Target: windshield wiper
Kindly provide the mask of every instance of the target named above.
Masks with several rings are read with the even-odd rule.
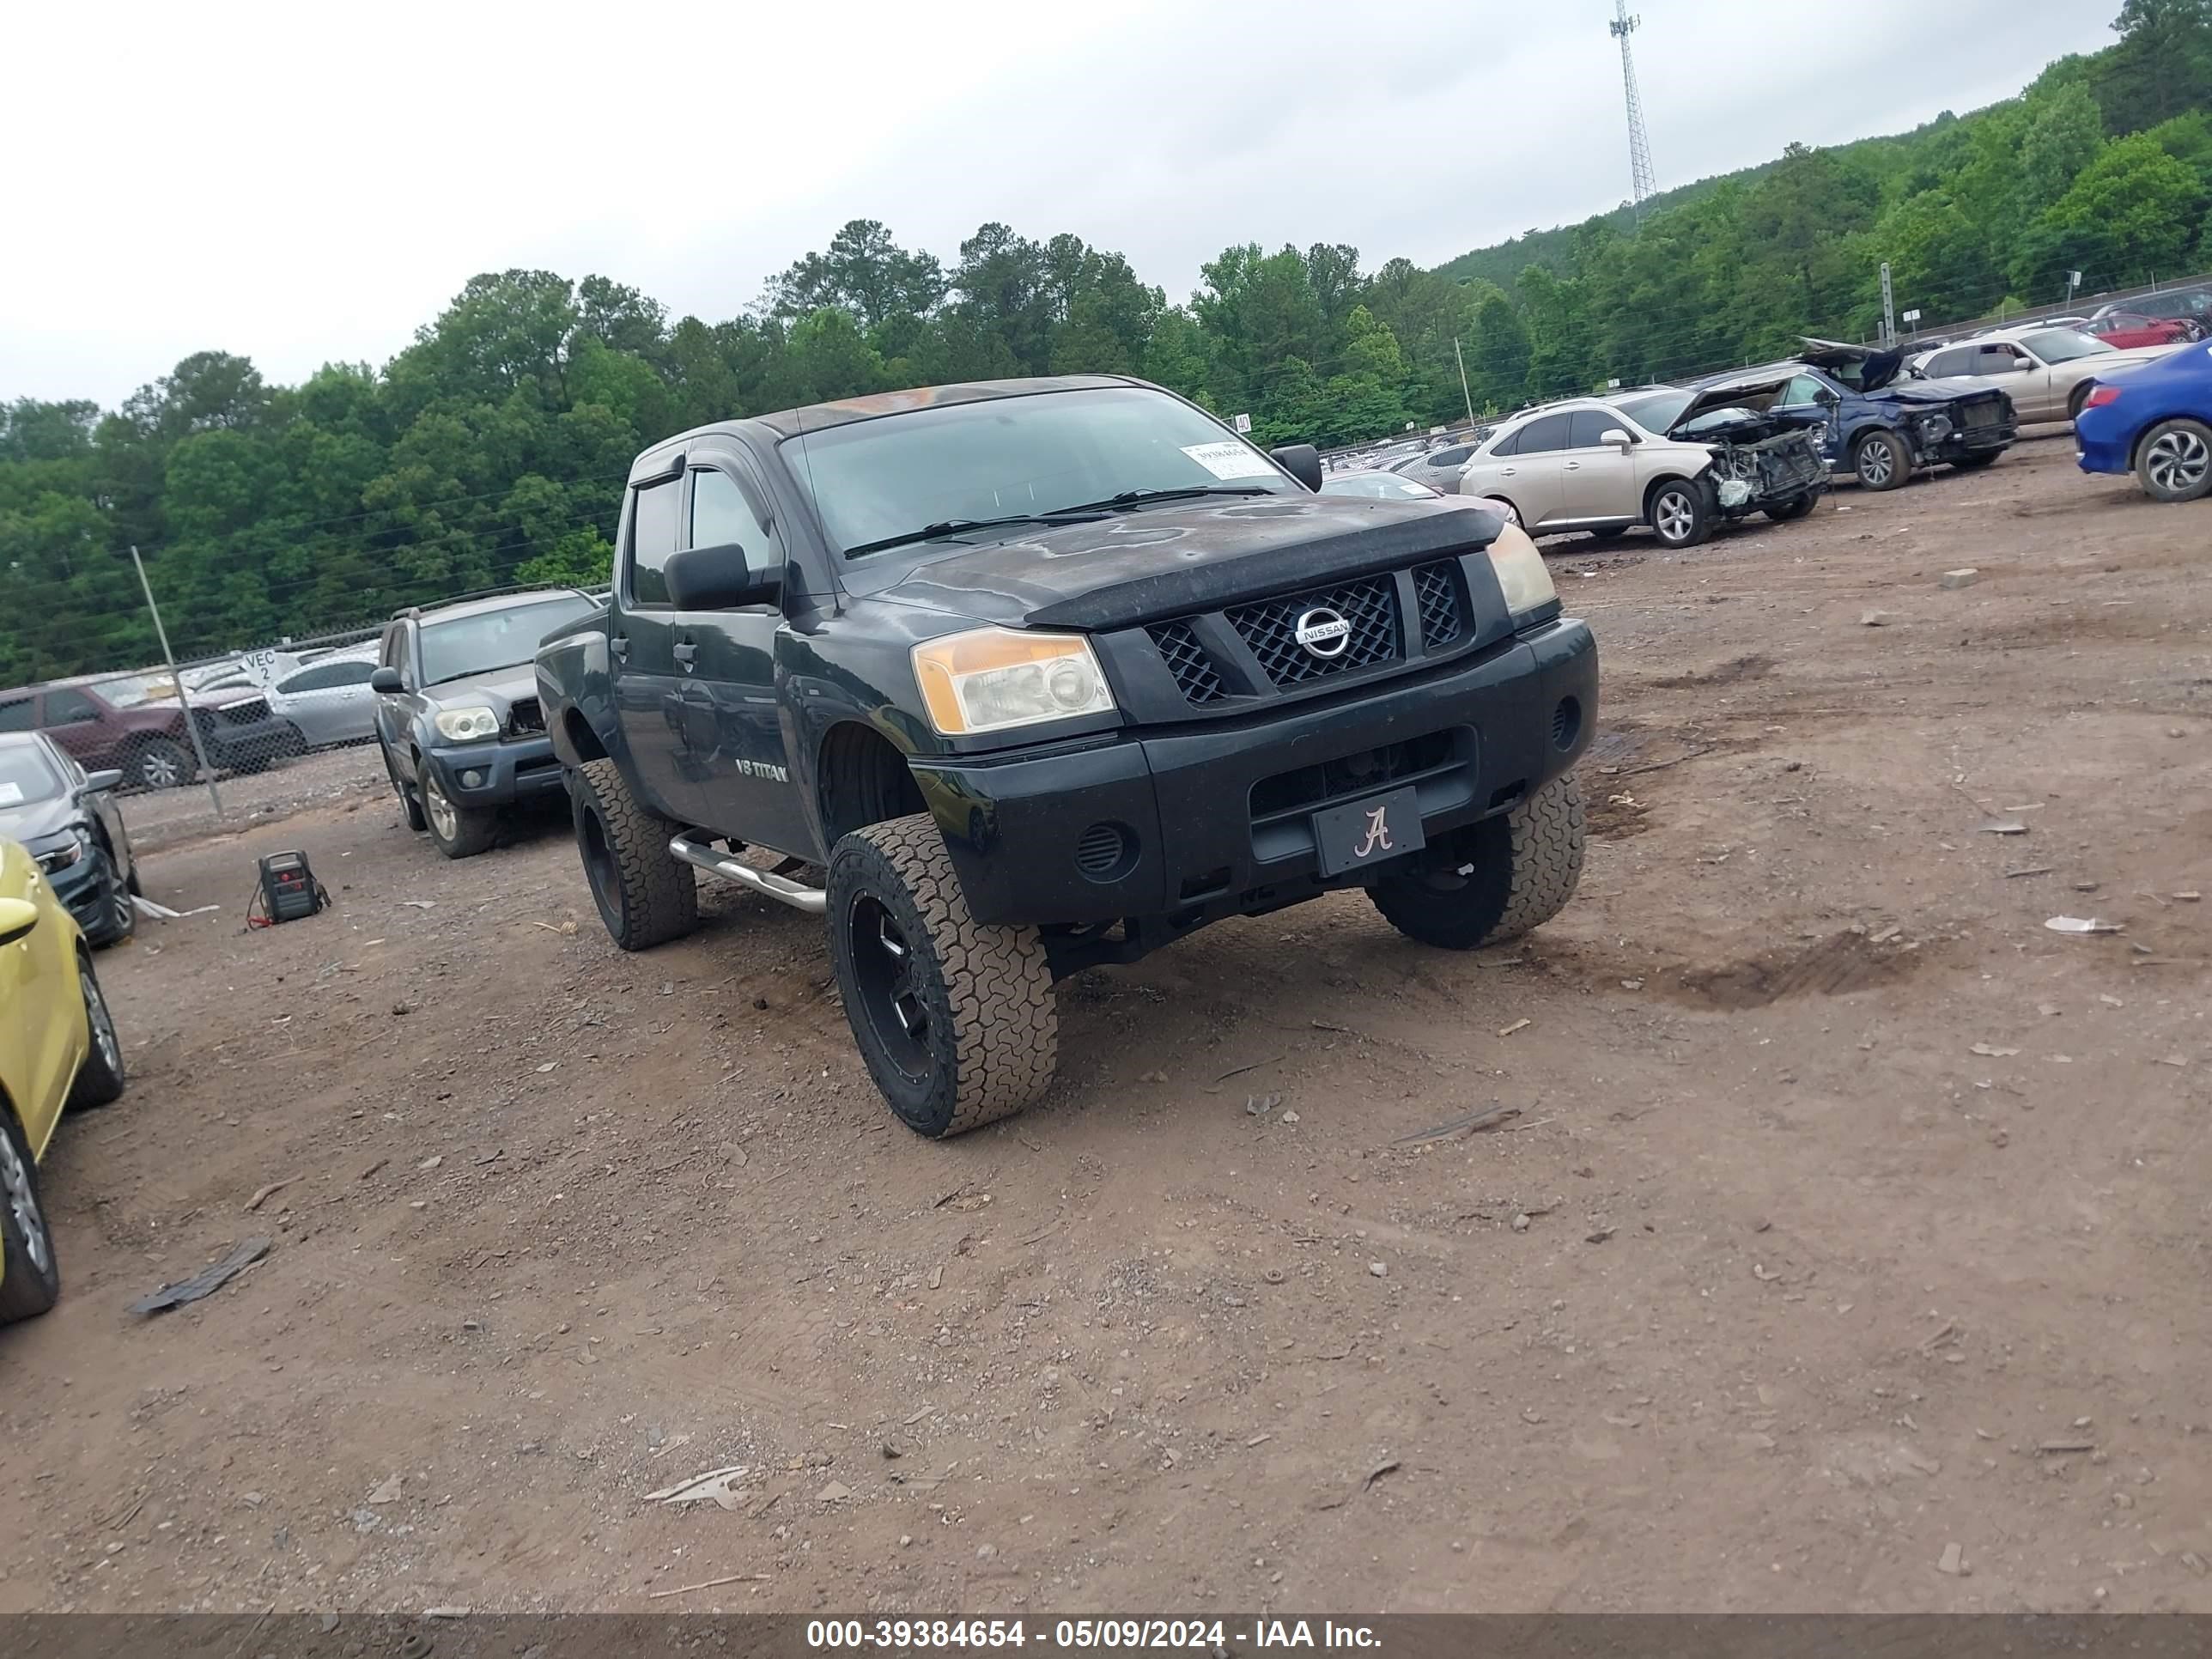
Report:
[[[1218,484],[1123,491],[1105,500],[1065,509],[1071,512],[1109,510],[1173,500],[1206,496],[1233,496],[1246,497],[1279,494],[1268,487]]]
[[[849,558],[902,545],[973,532],[1030,523],[1060,524],[1093,522],[1104,514],[1099,508],[1065,508],[1045,512],[1012,514],[986,519],[970,519],[940,521],[908,532],[846,548],[844,556]]]

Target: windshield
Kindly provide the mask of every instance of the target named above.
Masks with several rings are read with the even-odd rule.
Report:
[[[592,601],[579,594],[561,592],[422,626],[420,635],[424,685],[531,663],[543,636],[598,609]]]
[[[1360,497],[1377,500],[1437,499],[1439,493],[1418,482],[1388,473],[1366,472],[1335,476],[1324,480],[1321,493],[1325,495]]]
[[[1059,512],[1133,492],[1212,489],[1291,495],[1304,491],[1257,450],[1200,411],[1162,392],[1139,387],[1105,387],[1011,397],[911,410],[785,440],[780,447],[789,472],[811,494],[827,538],[842,553],[918,533],[928,526]]]
[[[1669,390],[1620,401],[1616,406],[1620,411],[1647,432],[1665,434],[1680,417],[1694,396],[1691,392]]]
[[[62,781],[39,744],[25,743],[0,746],[0,810],[58,797],[64,791]]]
[[[2046,363],[2057,363],[2111,352],[2115,349],[2108,343],[2081,331],[2069,329],[2056,329],[2022,337],[2021,343]]]

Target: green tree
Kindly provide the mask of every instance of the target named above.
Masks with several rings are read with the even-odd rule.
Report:
[[[2205,192],[2198,176],[2143,133],[2113,141],[2042,216],[2013,264],[2013,281],[2026,292],[2048,291],[2054,276],[2069,268],[2082,270],[2089,290],[2178,274],[2203,208]]]
[[[2021,204],[2027,212],[2036,213],[2064,194],[2078,175],[2096,159],[2105,143],[2101,112],[2087,87],[2076,82],[2037,102],[2022,138],[2020,158]]]
[[[2212,95],[2212,0],[2125,0],[2112,27],[2122,39],[2099,67],[2094,86],[2109,131],[2123,135],[2138,132],[2202,105]]]

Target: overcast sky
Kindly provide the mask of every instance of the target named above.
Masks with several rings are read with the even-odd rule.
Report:
[[[110,406],[197,349],[247,354],[272,380],[295,381],[327,360],[385,362],[476,272],[520,265],[608,275],[710,320],[733,315],[781,268],[854,217],[873,217],[951,263],[960,240],[993,218],[1038,238],[1065,229],[1128,255],[1141,277],[1185,300],[1202,264],[1231,242],[1352,242],[1370,270],[1397,254],[1430,264],[1528,228],[1577,221],[1625,198],[1629,169],[1610,0],[1484,0],[1384,8],[1316,0],[854,1],[678,7],[400,0],[362,6],[131,3],[17,6],[6,24],[11,149],[0,264],[0,398],[92,397]],[[1636,0],[1644,24],[1633,40],[1658,179],[1663,188],[1770,158],[1791,139],[1820,145],[1896,130],[2012,95],[2051,58],[2107,44],[2118,0],[1864,0],[1845,8],[1756,0]]]

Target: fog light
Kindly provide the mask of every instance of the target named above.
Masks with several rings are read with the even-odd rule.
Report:
[[[1562,751],[1571,750],[1579,736],[1583,720],[1582,710],[1577,698],[1568,696],[1561,700],[1553,714],[1551,735],[1555,748]]]
[[[1129,873],[1136,860],[1137,846],[1133,834],[1126,825],[1111,822],[1096,823],[1085,831],[1078,844],[1075,860],[1079,872],[1086,878],[1096,882],[1115,881]]]
[[[461,773],[461,781],[465,787],[472,789],[481,787],[484,781],[484,775],[480,770],[470,769]]]

